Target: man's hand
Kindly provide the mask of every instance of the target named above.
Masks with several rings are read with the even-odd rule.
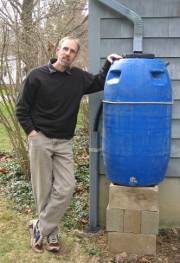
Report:
[[[121,58],[123,57],[117,54],[110,54],[107,58],[108,61],[112,64],[114,61],[115,60],[123,59]]]
[[[35,130],[34,130],[29,133],[31,134],[28,134],[28,138],[33,137],[31,136],[37,135],[38,132]]]

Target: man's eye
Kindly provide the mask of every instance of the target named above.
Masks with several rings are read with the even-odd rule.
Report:
[[[63,50],[67,51],[69,49],[66,47],[64,47]]]

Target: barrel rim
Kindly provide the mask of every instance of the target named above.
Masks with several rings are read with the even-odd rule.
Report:
[[[140,58],[144,59],[145,58],[150,59],[154,59],[155,57],[155,55],[150,53],[129,53],[131,54],[126,54],[121,57],[126,58]]]

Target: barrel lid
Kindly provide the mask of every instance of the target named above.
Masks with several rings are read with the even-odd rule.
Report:
[[[135,52],[135,53],[123,55],[123,58],[146,58],[151,59],[155,58],[155,55],[153,54],[149,54],[137,52]]]

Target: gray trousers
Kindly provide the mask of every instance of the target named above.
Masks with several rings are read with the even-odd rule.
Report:
[[[46,236],[52,233],[58,233],[58,225],[60,220],[63,216],[73,194],[75,186],[75,181],[73,163],[72,144],[71,140],[60,139],[56,139],[48,138],[40,132],[38,134],[33,136],[29,138],[29,155],[30,161],[31,179],[32,185],[35,201],[40,223],[40,230],[43,236]]]

